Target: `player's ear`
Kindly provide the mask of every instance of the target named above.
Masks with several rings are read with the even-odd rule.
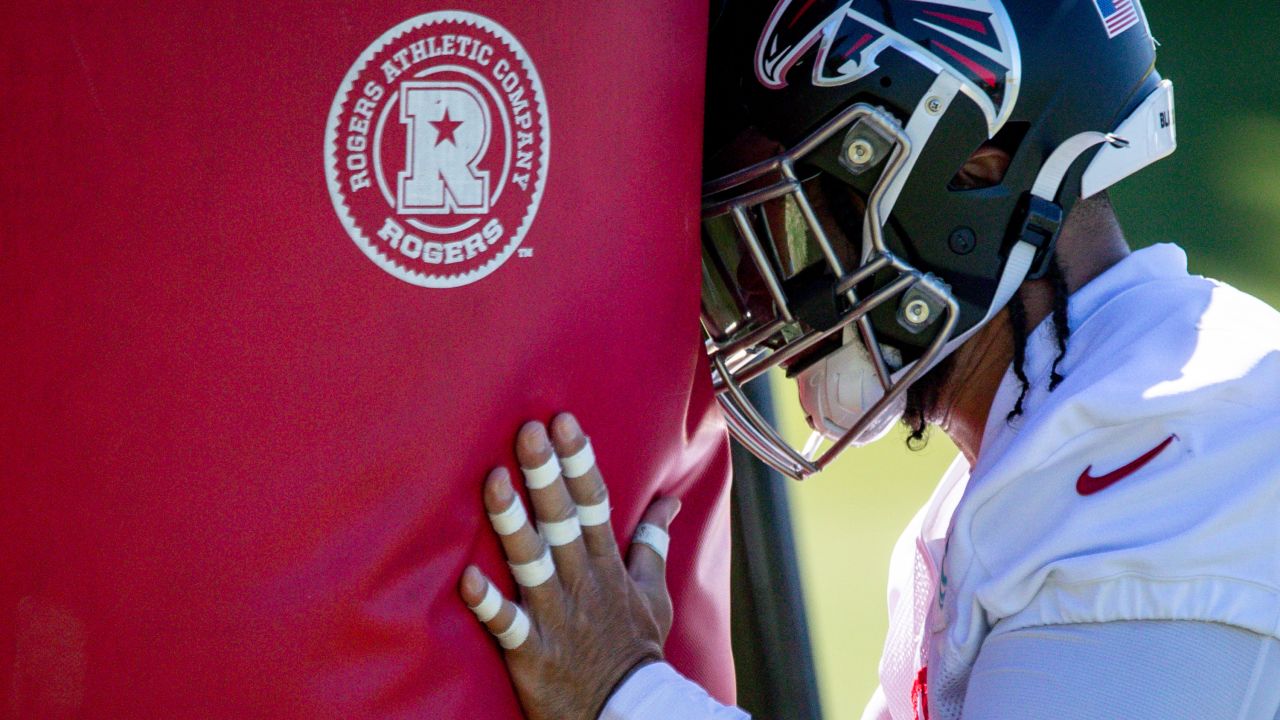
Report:
[[[956,190],[967,190],[991,187],[998,184],[1002,181],[1011,161],[1010,155],[1004,150],[989,142],[979,147],[965,163],[953,179],[951,185]]]

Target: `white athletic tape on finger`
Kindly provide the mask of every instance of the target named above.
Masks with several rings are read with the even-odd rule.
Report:
[[[504,649],[511,650],[518,648],[526,641],[529,635],[531,626],[528,617],[520,607],[516,606],[515,615],[510,626],[506,630],[494,634],[499,643]]]
[[[493,619],[498,613],[502,607],[503,599],[500,593],[497,589],[491,582],[487,582],[487,587],[483,598],[480,603],[474,606],[469,606],[480,622],[486,623]]]
[[[577,515],[581,526],[588,527],[603,525],[610,521],[611,508],[608,499],[601,502],[590,505],[577,505]]]
[[[564,546],[578,539],[581,535],[581,528],[578,517],[574,516],[565,520],[552,522],[545,522],[539,521],[537,525],[539,534],[546,540],[549,545],[556,547]]]
[[[596,460],[588,437],[583,447],[575,453],[560,460],[564,477],[569,478],[578,478],[586,475],[595,464]]]
[[[532,490],[542,489],[552,484],[561,475],[561,468],[557,457],[553,453],[544,464],[536,468],[521,468],[527,487]]]
[[[527,515],[520,497],[516,496],[509,507],[498,514],[489,514],[490,520],[495,530],[499,535],[506,536],[513,534],[525,525],[527,521]]]
[[[655,525],[648,523],[642,523],[637,527],[632,539],[633,543],[643,544],[651,548],[665,561],[667,557],[670,539],[668,533]]]
[[[555,574],[556,568],[548,546],[537,559],[524,563],[509,563],[512,574],[518,584],[524,587],[535,587],[545,582]]]

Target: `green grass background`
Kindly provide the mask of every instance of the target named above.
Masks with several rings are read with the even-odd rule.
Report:
[[[1280,299],[1280,113],[1280,0],[1210,3],[1187,0],[1151,1],[1144,4],[1160,47],[1158,68],[1175,83],[1179,145],[1176,155],[1122,183],[1112,194],[1132,246],[1138,247],[1168,240],[1187,249],[1192,271],[1223,279],[1276,305]],[[790,486],[796,538],[825,717],[831,720],[856,720],[876,683],[876,668],[887,622],[885,592],[889,554],[899,533],[926,498],[956,452],[943,434],[935,432],[926,451],[915,453],[906,450],[901,433],[897,432],[872,447],[849,451],[821,476]],[[791,382],[774,385],[779,413],[787,435],[803,439],[806,433]]]

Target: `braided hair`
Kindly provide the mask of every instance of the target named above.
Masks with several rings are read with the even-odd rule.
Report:
[[[1052,320],[1058,352],[1052,364],[1048,391],[1053,392],[1065,378],[1058,369],[1066,353],[1070,330],[1068,319],[1068,290],[1063,269],[1058,256],[1054,256],[1046,276],[1052,286]],[[1026,396],[1030,388],[1030,383],[1025,371],[1026,342],[1028,338],[1025,307],[1019,295],[1014,295],[1009,304],[1010,318],[1012,326],[1014,350],[1013,368],[1015,376],[1020,384],[1020,394],[1006,419],[1009,423],[1023,414]]]

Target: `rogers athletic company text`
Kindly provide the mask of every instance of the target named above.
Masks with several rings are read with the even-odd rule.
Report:
[[[401,280],[425,287],[459,287],[487,276],[514,254],[534,220],[546,181],[550,147],[548,117],[541,81],[528,54],[508,30],[482,15],[457,11],[438,11],[411,18],[386,31],[358,56],[336,92],[326,133],[326,175],[335,210],[353,242],[379,267]]]

